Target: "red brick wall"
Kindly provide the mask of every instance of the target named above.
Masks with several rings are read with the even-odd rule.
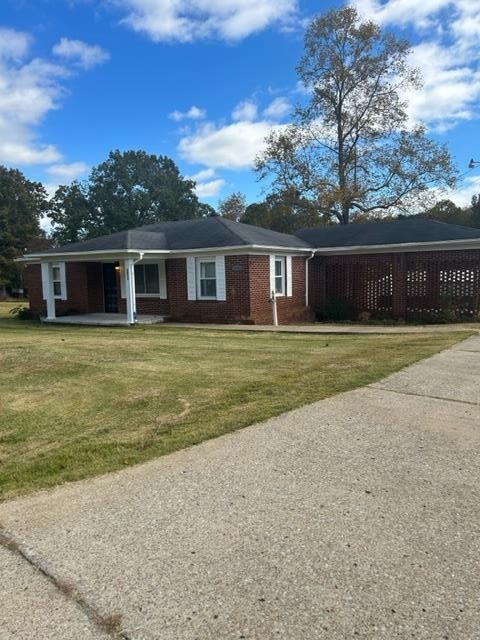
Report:
[[[250,318],[256,324],[273,324],[273,313],[270,288],[270,256],[249,256],[250,274],[249,284],[250,296]],[[307,321],[312,318],[305,306],[305,281],[306,257],[294,256],[292,260],[292,297],[283,296],[277,297],[277,311],[279,324],[284,324]]]
[[[190,302],[187,298],[186,258],[175,258],[166,260],[167,300],[137,297],[137,313],[167,315],[173,320],[199,322],[272,324],[272,307],[270,299],[269,255],[259,256],[226,256],[225,263],[227,300],[223,301],[198,300]],[[104,306],[102,268],[101,263],[66,263],[68,301],[56,301],[56,314],[72,313],[103,312]],[[305,307],[305,257],[292,257],[293,297],[277,297],[278,321],[284,323],[307,320],[309,315]],[[40,265],[30,265],[27,270],[27,278],[31,310],[41,314],[45,306],[42,296],[41,273]],[[121,297],[118,282],[118,311],[126,314],[126,300]]]
[[[29,305],[32,312],[39,315],[43,313],[44,307],[41,276],[41,269],[40,265],[35,264],[33,265],[27,265],[25,271],[25,285],[28,293]]]
[[[56,314],[99,312],[103,311],[103,287],[102,268],[100,263],[71,262],[66,264],[67,300],[55,300]],[[26,266],[26,278],[30,307],[34,313],[43,314],[46,305],[43,299],[41,269],[40,264]]]
[[[170,308],[169,301],[164,299],[160,299],[157,297],[146,297],[142,298],[137,296],[136,300],[137,314],[156,315],[161,315],[168,316],[170,312]],[[118,289],[119,294],[118,305],[118,309],[119,313],[126,313],[126,299],[120,297],[120,289]]]
[[[226,301],[195,300],[190,302],[187,298],[187,283],[186,258],[171,259],[167,260],[167,293],[170,304],[170,316],[172,320],[198,322],[234,323],[251,322],[250,317],[249,288],[248,284],[249,272],[249,256],[226,256],[225,263],[226,289]]]

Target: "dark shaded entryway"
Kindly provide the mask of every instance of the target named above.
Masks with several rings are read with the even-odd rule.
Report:
[[[118,313],[118,293],[116,269],[114,263],[104,263],[103,266],[104,301],[104,309],[106,313]]]

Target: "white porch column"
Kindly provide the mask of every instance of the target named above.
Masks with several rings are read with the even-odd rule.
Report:
[[[135,324],[136,320],[136,303],[135,280],[134,266],[135,262],[133,259],[126,259],[124,263],[125,291],[126,295],[127,322],[130,324]]]
[[[48,263],[44,266],[42,263],[42,267],[44,279],[44,287],[45,289],[44,294],[46,302],[47,312],[47,318],[48,320],[56,318],[55,303],[54,291],[52,275],[52,263]]]

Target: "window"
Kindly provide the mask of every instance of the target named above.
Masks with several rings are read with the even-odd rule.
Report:
[[[284,256],[275,256],[275,291],[276,295],[285,295],[286,287],[286,260]]]
[[[51,274],[52,272],[53,293],[55,298],[62,298],[62,283],[61,270],[59,265],[52,265],[52,269]]]
[[[160,294],[159,271],[157,264],[135,264],[135,285],[136,295],[154,295],[158,296]]]
[[[216,261],[209,259],[199,259],[197,263],[197,274],[198,292],[199,298],[210,299],[216,299],[217,295]]]

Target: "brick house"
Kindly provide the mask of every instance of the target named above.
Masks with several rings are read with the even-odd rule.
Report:
[[[400,318],[432,316],[448,313],[464,318],[478,319],[480,310],[480,230],[415,218],[400,221],[311,228],[289,235],[214,217],[150,225],[80,242],[20,258],[26,265],[26,280],[31,310],[44,316],[45,321],[103,324],[130,324],[168,319],[180,321],[264,324],[302,322],[321,316],[331,300],[344,300],[354,317],[362,313]]]

